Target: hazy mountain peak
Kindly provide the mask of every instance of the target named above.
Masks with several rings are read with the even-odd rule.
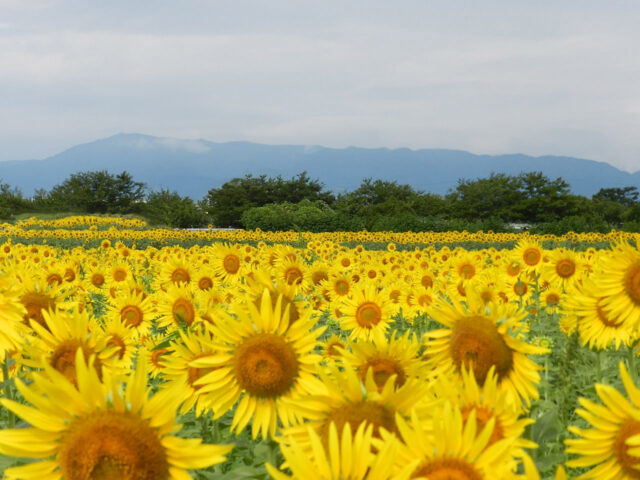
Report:
[[[196,199],[202,198],[209,189],[218,187],[230,179],[248,174],[292,177],[304,171],[312,178],[321,180],[329,191],[340,192],[356,189],[364,178],[382,179],[410,185],[419,190],[442,194],[455,187],[459,178],[470,179],[488,177],[492,172],[516,175],[522,172],[539,171],[552,178],[562,177],[569,183],[574,193],[589,196],[604,187],[640,186],[640,173],[632,174],[621,171],[605,163],[577,158],[552,156],[531,157],[523,154],[492,155],[476,155],[465,151],[445,149],[374,148],[351,147],[340,149],[311,145],[266,145],[243,141],[216,143],[200,139],[182,139],[158,137],[134,133],[121,133],[107,138],[76,146],[43,160],[0,162],[0,179],[19,188],[28,196],[37,188],[51,188],[75,172],[105,169],[113,173],[130,172],[135,180],[144,182],[152,189],[167,188]]]

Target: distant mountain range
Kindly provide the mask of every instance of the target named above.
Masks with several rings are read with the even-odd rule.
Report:
[[[640,172],[629,174],[606,163],[570,157],[550,156],[533,157],[520,154],[496,155],[476,155],[465,151],[436,149],[372,149],[351,147],[342,149],[295,145],[269,145],[246,142],[215,143],[203,140],[184,140],[136,134],[119,134],[108,138],[75,146],[56,155],[44,159],[0,162],[0,180],[18,188],[28,197],[38,188],[48,189],[65,180],[70,174],[82,171],[107,170],[112,173],[130,172],[135,180],[144,182],[152,189],[167,188],[197,200],[205,196],[209,189],[219,187],[226,181],[246,174],[291,177],[305,171],[335,193],[353,190],[359,186],[364,178],[382,179],[410,185],[418,190],[443,194],[455,186],[460,178],[472,179],[487,177],[493,172],[517,175],[522,172],[541,171],[552,179],[561,177],[570,184],[573,193],[590,196],[603,187],[640,186]]]

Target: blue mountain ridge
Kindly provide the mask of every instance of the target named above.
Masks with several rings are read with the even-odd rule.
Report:
[[[320,180],[328,190],[337,193],[356,189],[364,178],[382,179],[410,185],[420,191],[443,194],[455,187],[459,178],[472,179],[488,177],[492,172],[516,175],[522,172],[541,171],[552,179],[561,177],[570,184],[573,194],[591,196],[601,188],[633,186],[640,188],[640,172],[630,174],[603,162],[570,157],[554,156],[533,157],[521,154],[491,155],[476,155],[465,151],[440,149],[375,149],[351,147],[341,149],[298,145],[269,145],[246,142],[217,143],[204,140],[183,140],[136,134],[118,134],[111,137],[75,146],[45,159],[0,162],[0,177],[3,182],[17,187],[28,197],[38,188],[49,189],[74,173],[82,171],[107,170],[112,173],[130,172],[135,180],[145,182],[150,189],[167,188],[197,200],[205,196],[209,189],[220,187],[225,181],[248,174],[292,177],[306,170],[311,178]]]

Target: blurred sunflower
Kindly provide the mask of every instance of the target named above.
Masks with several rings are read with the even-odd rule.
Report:
[[[371,283],[367,283],[365,287],[356,289],[348,297],[343,299],[340,308],[342,315],[340,319],[341,328],[350,332],[349,338],[352,339],[356,338],[364,340],[373,339],[383,341],[391,319],[393,308],[388,295],[378,290],[375,284]]]
[[[74,363],[78,366],[76,387],[68,382],[66,377],[45,363],[45,373],[34,373],[34,381],[29,387],[17,378],[16,387],[33,408],[8,399],[0,400],[3,406],[25,420],[32,427],[0,430],[0,454],[39,459],[34,463],[5,469],[4,474],[8,480],[45,480],[103,478],[123,478],[143,480],[173,479],[180,480],[191,477],[186,469],[204,468],[224,461],[232,445],[205,445],[200,438],[185,439],[171,435],[181,427],[175,423],[175,414],[180,398],[178,388],[163,389],[149,399],[147,385],[147,362],[145,357],[138,358],[136,370],[123,386],[116,383],[103,383],[96,371],[86,365],[93,363],[93,358],[85,358],[81,349],[75,352]]]
[[[585,398],[579,398],[579,403],[584,408],[575,410],[577,414],[594,427],[586,430],[573,426],[568,427],[569,431],[580,438],[565,440],[567,453],[580,455],[580,457],[567,461],[566,465],[573,468],[593,467],[579,478],[592,479],[640,479],[640,451],[637,447],[640,443],[640,390],[633,383],[624,365],[620,363],[619,367],[622,381],[628,396],[628,399],[611,386],[596,384],[596,393],[604,405],[600,405]]]

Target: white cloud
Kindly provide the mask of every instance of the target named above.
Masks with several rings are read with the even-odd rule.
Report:
[[[640,125],[640,68],[637,53],[640,37],[622,9],[600,7],[594,2],[585,2],[578,18],[576,8],[542,6],[526,9],[494,1],[472,11],[461,10],[458,3],[408,3],[417,13],[381,7],[379,12],[358,1],[340,13],[337,1],[321,7],[309,1],[297,11],[273,1],[273,11],[258,8],[259,2],[251,2],[251,9],[225,7],[209,30],[165,1],[160,11],[175,13],[176,28],[165,34],[151,13],[137,9],[117,24],[117,8],[90,18],[100,26],[81,27],[67,9],[63,28],[55,29],[55,2],[38,2],[29,8],[44,9],[53,16],[48,22],[38,16],[42,28],[0,28],[0,110],[0,139],[6,147],[0,158],[17,154],[28,142],[14,140],[32,135],[42,146],[44,157],[54,141],[67,146],[125,130],[169,137],[205,138],[213,141],[248,140],[277,143],[467,149],[479,153],[505,153],[515,150],[533,154],[556,153],[604,160],[631,169],[639,168],[640,139],[635,135]],[[0,10],[13,11],[30,2],[0,0]],[[207,144],[172,140],[175,148],[202,149]],[[205,8],[206,2],[186,2],[191,7]],[[258,28],[260,14],[265,19],[263,28]],[[190,34],[188,19],[197,25]],[[33,156],[32,150],[16,158]]]

